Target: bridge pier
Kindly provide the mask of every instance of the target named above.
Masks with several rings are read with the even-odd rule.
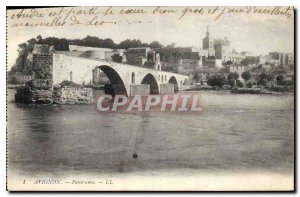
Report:
[[[130,87],[130,92],[129,96],[133,96],[138,95],[145,96],[150,94],[150,85],[148,84],[131,84]],[[160,89],[159,94],[173,94],[175,92],[174,89],[174,84],[160,84]]]
[[[133,96],[138,95],[145,96],[150,94],[150,85],[148,84],[131,84],[130,87],[130,95],[128,96]]]
[[[173,94],[174,92],[174,84],[168,84],[170,83],[166,84],[160,84],[160,94]]]

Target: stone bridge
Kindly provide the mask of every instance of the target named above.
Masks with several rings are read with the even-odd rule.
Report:
[[[79,57],[57,52],[53,53],[53,83],[58,84],[65,80],[68,80],[78,84],[91,84],[93,79],[93,70],[97,68],[101,69],[109,79],[114,90],[115,94],[122,94],[128,96],[154,94],[174,93],[180,91],[184,83],[188,80],[188,76],[178,74],[164,71],[160,71],[160,65],[158,64],[155,69],[151,69],[143,67],[101,60]]]

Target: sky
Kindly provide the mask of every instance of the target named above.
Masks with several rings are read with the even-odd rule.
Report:
[[[293,16],[289,18],[284,16],[245,14],[227,14],[214,21],[214,17],[206,15],[192,14],[186,14],[182,19],[178,20],[181,14],[180,12],[172,14],[149,14],[154,8],[148,7],[141,8],[147,11],[147,14],[126,14],[128,15],[113,14],[108,16],[98,15],[99,20],[118,22],[115,25],[109,24],[98,26],[67,25],[62,27],[11,27],[14,23],[34,22],[32,23],[50,21],[49,17],[40,18],[36,17],[30,18],[11,19],[12,15],[21,11],[19,10],[8,10],[7,35],[7,45],[8,71],[14,63],[18,55],[18,44],[25,42],[40,35],[44,38],[49,37],[67,38],[68,39],[83,38],[88,35],[103,38],[112,38],[116,44],[125,39],[139,39],[143,42],[149,43],[155,40],[160,42],[165,46],[174,42],[178,46],[186,47],[187,46],[202,47],[202,40],[205,36],[207,26],[209,26],[210,34],[213,38],[222,38],[226,37],[230,40],[232,48],[239,52],[244,51],[250,51],[255,55],[265,55],[269,52],[273,51],[290,52],[294,52],[294,20]],[[76,15],[76,19],[85,22],[90,20],[95,16]],[[51,11],[58,11],[59,8],[37,9],[45,15]],[[102,13],[109,9],[106,7],[98,7],[96,10]],[[116,13],[125,8],[115,7],[112,10]],[[72,23],[71,13],[66,20]],[[179,7],[176,7],[177,10],[183,10]],[[82,8],[74,8],[77,10]],[[87,7],[82,9],[89,9]]]

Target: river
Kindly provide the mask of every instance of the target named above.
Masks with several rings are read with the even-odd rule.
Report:
[[[119,173],[144,171],[149,170],[153,171],[166,169],[172,171],[188,169],[210,172],[236,171],[258,171],[280,173],[292,173],[294,169],[294,94],[254,95],[240,95],[227,92],[204,91],[191,93],[200,95],[203,103],[203,111],[199,113],[150,112],[126,113],[98,113],[94,105],[30,105],[18,104],[13,101],[15,90],[8,89],[7,106],[8,121],[7,125],[8,147],[8,170],[15,173],[36,175],[49,173],[54,175],[81,173]],[[137,158],[132,157],[136,154]]]

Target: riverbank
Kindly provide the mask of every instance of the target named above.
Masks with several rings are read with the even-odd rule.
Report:
[[[234,88],[229,92],[236,94],[271,94],[273,93],[264,89],[258,88]]]
[[[294,87],[284,87],[280,86],[268,87],[265,88],[261,87],[255,87],[250,88],[242,87],[243,88],[234,87],[234,88],[226,86],[227,87],[208,86],[202,86],[197,87],[191,87],[183,91],[190,91],[194,92],[201,91],[214,91],[218,92],[221,91],[230,92],[236,94],[267,94],[290,93],[294,93]]]

